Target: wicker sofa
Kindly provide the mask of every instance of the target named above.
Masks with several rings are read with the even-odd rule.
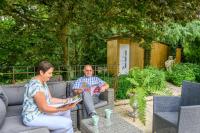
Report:
[[[44,133],[48,133],[50,132],[47,128],[43,127],[42,128],[28,127],[24,125],[23,126],[21,115],[23,99],[23,97],[25,90],[24,84],[16,84],[14,85],[4,85],[0,86],[0,129],[0,133],[36,133],[40,132]],[[49,82],[48,85],[51,93],[53,97],[64,98],[65,98],[73,95],[71,88],[73,84],[73,81],[60,81],[58,82]],[[101,102],[94,106],[97,108],[97,112],[101,113],[101,111],[105,108],[112,108],[113,106],[114,97],[114,93],[113,89],[107,89],[109,90],[101,94]],[[72,110],[71,111],[71,115],[73,123],[73,127],[75,131],[80,127],[80,120],[85,117],[83,111],[84,113],[84,107],[80,104],[79,104]],[[7,98],[7,102],[3,96],[5,94]],[[2,106],[1,105],[4,105],[4,103],[6,107]]]

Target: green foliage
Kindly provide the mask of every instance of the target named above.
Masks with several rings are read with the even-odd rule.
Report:
[[[116,98],[119,99],[127,99],[128,97],[126,94],[128,90],[131,86],[131,84],[129,80],[128,81],[127,76],[123,75],[125,76],[119,76],[118,79],[118,83],[117,81],[118,85],[115,95],[116,93]]]
[[[98,73],[97,76],[103,80],[107,83],[108,83],[110,88],[113,88],[114,76],[112,74],[105,72],[103,73]]]
[[[197,39],[197,37],[195,40],[189,43],[186,43],[184,46],[183,53],[184,51],[185,61],[187,62],[200,64],[200,38]]]
[[[183,43],[186,44],[184,42],[188,43],[196,41],[196,39],[200,39],[200,32],[199,34],[200,28],[200,21],[198,20],[194,20],[192,21],[187,23],[185,27],[185,31],[183,33],[184,39],[185,39]]]
[[[200,75],[200,66],[195,64],[187,63],[180,63],[182,64],[177,64],[172,67],[172,72],[166,72],[166,77],[167,81],[171,82],[176,85],[180,86],[181,85],[183,80],[196,81],[200,81],[199,79]]]
[[[14,19],[13,19],[9,17],[4,17],[0,19],[0,28],[3,29],[8,29],[15,25],[15,23]]]
[[[128,98],[127,93],[128,90],[130,89],[131,85],[130,81],[126,78],[129,76],[125,75],[115,76],[108,73],[99,73],[96,75],[108,83],[110,87],[115,87],[117,88],[115,92],[115,95],[116,99],[126,99]]]
[[[149,67],[148,67],[144,69],[135,68],[130,70],[129,74],[129,78],[128,79],[131,83],[134,88],[143,86],[148,95],[155,93],[158,91],[162,91],[165,87],[166,86],[165,81],[165,76],[163,71],[155,68]]]
[[[1,66],[19,66],[25,65],[27,66],[34,65],[40,61],[46,59],[57,64],[61,64],[61,48],[58,44],[56,38],[52,35],[54,34],[48,34],[44,33],[47,31],[43,30],[34,29],[31,31],[29,31],[27,26],[26,30],[20,31],[17,27],[13,27],[12,29],[6,30],[0,29],[0,45],[1,43],[0,50],[0,54]],[[20,32],[19,34],[15,34],[14,32]]]
[[[136,87],[138,88],[130,89],[127,91],[127,96],[128,94],[130,98],[129,102],[130,106],[134,109],[136,108],[136,114],[135,112],[136,117],[138,115],[139,118],[144,125],[145,123],[145,118],[146,120],[145,116],[146,102],[145,98],[146,96],[145,92],[142,87]],[[135,107],[136,106],[138,107]]]
[[[179,21],[191,21],[191,19],[197,18],[197,14],[199,10],[200,3],[196,0],[184,2],[176,1],[153,1],[149,0],[145,1],[134,1],[130,0],[120,1],[101,1],[79,0],[58,1],[56,0],[42,0],[38,1],[32,0],[26,1],[28,0],[0,0],[0,14],[1,18],[0,27],[1,52],[0,61],[7,65],[18,65],[33,64],[38,61],[46,58],[52,61],[56,64],[64,64],[66,60],[71,64],[84,64],[88,63],[95,64],[106,64],[106,39],[113,35],[119,35],[129,37],[135,40],[140,40],[144,37],[144,43],[140,44],[145,48],[150,48],[150,42],[156,38],[160,32],[160,30],[164,24],[170,20]],[[7,57],[3,56],[5,53],[9,53]],[[43,49],[48,49],[45,53]]]
[[[192,68],[195,76],[195,80],[198,82],[200,82],[200,65],[198,64],[189,64],[188,67]]]
[[[146,95],[144,90],[143,89],[145,88],[141,87],[137,87],[139,88],[136,88],[136,97],[138,105],[138,116],[141,121],[141,122],[145,124],[146,116],[145,118],[146,106],[146,98],[145,100]]]
[[[145,114],[146,104],[145,97],[150,95],[153,94],[161,94],[158,92],[164,91],[166,86],[165,81],[165,75],[163,71],[155,68],[149,67],[148,67],[144,69],[134,68],[130,70],[128,78],[127,78],[130,82],[132,86],[132,88],[131,89],[127,91],[127,95],[133,97],[136,97],[136,99],[138,103],[138,112],[139,118],[145,125]],[[133,102],[132,98],[131,98],[130,102]],[[165,93],[168,94],[170,93]],[[165,92],[167,92],[166,90]]]
[[[198,63],[199,65],[200,55],[200,32],[199,34],[200,28],[200,21],[198,20],[194,20],[190,22],[189,22],[184,25],[177,23],[172,22],[166,23],[160,35],[156,38],[157,40],[158,41],[163,42],[174,48],[181,46],[184,48],[183,53],[184,51],[185,61],[192,63]]]
[[[168,44],[174,48],[175,48],[182,42],[183,42],[184,37],[183,35],[183,31],[185,31],[185,28],[181,25],[177,23],[168,23],[170,24],[166,24],[163,29],[163,33],[159,36],[161,37],[156,38],[159,39],[157,40],[163,42],[167,44]]]

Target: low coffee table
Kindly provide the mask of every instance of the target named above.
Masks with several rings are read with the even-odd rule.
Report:
[[[141,133],[143,132],[136,127],[130,124],[121,118],[118,114],[114,113],[113,113],[110,120],[105,118],[106,117],[100,116],[100,118],[98,124],[98,126],[93,126],[91,117],[90,119],[85,119],[81,120],[81,124],[80,127],[81,133]]]

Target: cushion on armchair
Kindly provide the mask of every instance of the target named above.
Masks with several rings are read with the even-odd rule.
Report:
[[[196,83],[187,81],[183,81],[182,87],[181,100],[181,106],[185,106],[196,105],[200,105],[200,95],[199,97],[200,91],[200,83]]]
[[[24,95],[26,88],[24,87],[24,83],[22,84],[6,85],[1,86],[3,90],[8,98],[8,103],[9,107],[11,105],[21,105],[23,103]]]

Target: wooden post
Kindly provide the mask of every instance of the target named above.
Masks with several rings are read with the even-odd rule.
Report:
[[[13,65],[12,70],[12,84],[15,84],[16,83],[15,76],[15,69]]]
[[[175,61],[176,63],[180,63],[181,61],[181,50],[183,49],[179,48],[176,48],[176,57]]]

